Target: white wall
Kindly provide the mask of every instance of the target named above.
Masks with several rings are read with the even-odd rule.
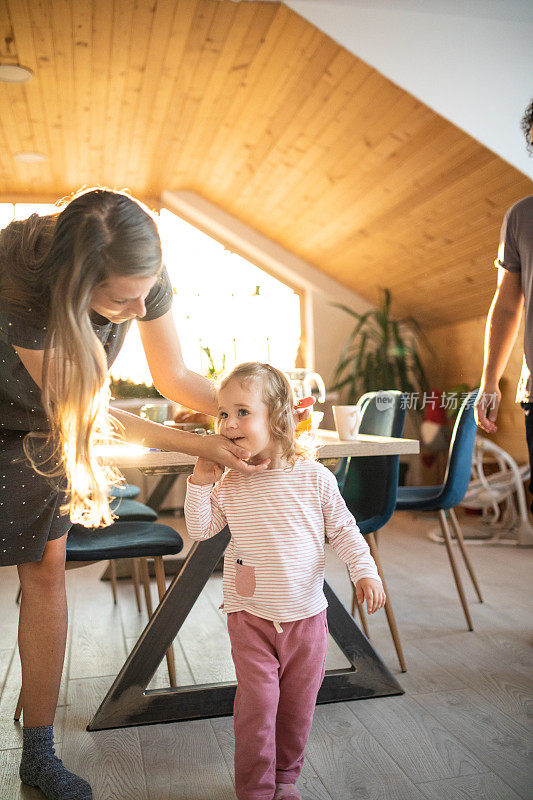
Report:
[[[318,371],[325,380],[326,386],[330,385],[342,346],[353,327],[353,318],[330,304],[334,302],[342,303],[358,312],[363,312],[372,307],[368,302],[314,267],[195,193],[185,191],[165,191],[161,198],[161,205],[167,208],[236,251],[257,265],[290,284],[305,291],[304,315],[307,338],[306,364],[308,368]]]
[[[529,0],[285,0],[285,4],[314,24],[346,48],[526,174],[533,177],[533,158],[528,157],[524,138],[520,128],[520,119],[533,94],[533,2]]]

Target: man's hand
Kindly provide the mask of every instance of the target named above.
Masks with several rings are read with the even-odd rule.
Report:
[[[204,458],[198,457],[190,482],[196,485],[208,485],[216,482],[223,476],[224,469],[217,463]]]
[[[477,425],[488,433],[495,433],[497,430],[496,420],[501,400],[501,393],[497,385],[495,386],[482,385],[479,391],[475,406],[474,412]]]
[[[368,614],[372,614],[383,607],[386,600],[386,596],[381,581],[370,578],[361,578],[356,584],[356,596],[358,604],[361,606],[366,598],[367,610]]]

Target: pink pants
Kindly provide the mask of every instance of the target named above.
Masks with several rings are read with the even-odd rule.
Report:
[[[236,793],[239,800],[272,800],[276,783],[295,783],[302,769],[305,748],[310,731],[318,691],[324,678],[325,660],[328,642],[326,611],[299,621],[281,623],[282,633],[277,632],[273,623],[243,611],[228,614],[228,627],[238,684],[234,707]]]

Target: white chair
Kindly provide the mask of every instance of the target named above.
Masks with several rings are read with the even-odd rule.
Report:
[[[460,505],[467,508],[481,510],[481,530],[484,535],[476,540],[483,543],[500,544],[516,544],[524,546],[533,546],[533,527],[530,523],[523,484],[530,476],[529,465],[518,466],[514,459],[504,450],[492,441],[478,434],[475,441],[472,469],[472,478],[467,491]]]

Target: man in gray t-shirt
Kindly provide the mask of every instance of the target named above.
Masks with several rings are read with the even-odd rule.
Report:
[[[487,318],[484,363],[480,390],[476,406],[476,419],[479,426],[489,433],[497,431],[496,421],[501,395],[498,384],[506,365],[517,335],[523,306],[525,312],[523,368],[518,387],[516,401],[521,403],[526,413],[526,435],[528,444],[531,470],[533,475],[533,194],[514,204],[506,213],[501,230],[499,250],[495,265],[498,269],[498,285]],[[522,125],[531,154],[533,147],[533,101],[527,108],[522,121]],[[533,479],[529,490],[533,490]]]

